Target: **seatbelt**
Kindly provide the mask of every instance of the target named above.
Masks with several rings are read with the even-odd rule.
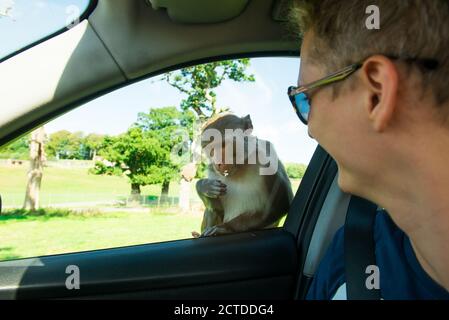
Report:
[[[347,297],[348,300],[380,300],[380,289],[368,289],[366,285],[366,280],[371,275],[366,273],[367,266],[376,265],[374,237],[374,224],[378,206],[364,199],[352,195],[348,208],[345,222],[344,241],[344,251]]]

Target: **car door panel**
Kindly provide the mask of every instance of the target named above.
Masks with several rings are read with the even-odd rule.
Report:
[[[293,295],[294,279],[297,269],[296,241],[292,234],[281,228],[219,237],[194,239],[70,254],[43,257],[34,260],[34,265],[25,267],[20,266],[20,260],[0,263],[0,298],[32,299],[37,298],[156,298],[164,299],[215,298],[260,298],[263,290],[262,296],[268,298],[286,298]],[[79,268],[80,289],[67,290],[65,283],[70,274],[66,274],[66,268],[73,265]],[[21,274],[19,280],[16,274]]]

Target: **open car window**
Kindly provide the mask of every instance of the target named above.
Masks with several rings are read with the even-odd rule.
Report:
[[[197,159],[196,170],[188,173],[195,158],[191,158],[198,114],[210,116],[213,111],[226,110],[242,117],[251,116],[254,136],[271,142],[284,165],[292,190],[296,192],[317,144],[308,135],[306,127],[301,125],[290,105],[285,88],[296,82],[299,59],[272,57],[237,60],[219,61],[178,70],[138,82],[105,95],[86,104],[47,123],[42,127],[0,148],[0,192],[3,202],[3,210],[0,216],[0,261],[39,256],[127,246],[192,238],[192,232],[201,232],[205,207],[195,188],[196,182],[208,176],[205,159]],[[245,195],[239,201],[250,202],[254,197]],[[277,226],[283,226],[284,216]]]
[[[1,41],[0,52],[0,62],[33,45],[71,28],[87,16],[97,1],[88,0],[0,0],[0,37]]]

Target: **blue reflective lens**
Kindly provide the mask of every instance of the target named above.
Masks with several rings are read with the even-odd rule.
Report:
[[[300,93],[295,96],[295,101],[297,109],[298,112],[305,122],[306,124],[307,122],[309,117],[310,107],[309,99],[305,93]]]

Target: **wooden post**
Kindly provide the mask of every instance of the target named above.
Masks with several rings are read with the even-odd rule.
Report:
[[[31,139],[29,147],[30,151],[30,168],[28,174],[28,180],[23,208],[27,210],[35,211],[39,209],[40,203],[39,199],[40,193],[41,184],[43,173],[43,167],[46,160],[45,152],[44,148],[45,140],[45,132],[44,127],[41,127],[32,132]]]
[[[183,213],[188,213],[191,209],[190,201],[191,193],[191,186],[196,174],[197,168],[197,164],[192,162],[183,167],[181,174],[180,188],[179,197],[179,207]]]

